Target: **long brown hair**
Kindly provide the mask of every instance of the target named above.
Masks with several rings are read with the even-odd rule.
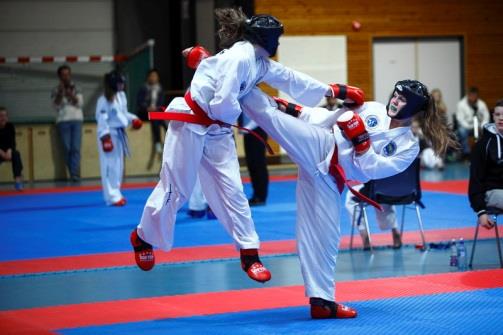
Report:
[[[457,151],[460,147],[455,134],[449,129],[441,112],[437,110],[435,101],[430,94],[428,103],[425,109],[422,113],[422,117],[418,118],[425,139],[431,143],[433,151],[439,156],[444,156],[449,147]]]
[[[247,17],[244,13],[240,7],[238,8],[223,8],[215,9],[215,14],[217,22],[219,26],[218,33],[220,40],[219,46],[222,48],[228,48],[238,41],[243,40],[246,24]]]

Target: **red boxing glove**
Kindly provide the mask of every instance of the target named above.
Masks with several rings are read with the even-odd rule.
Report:
[[[364,91],[359,88],[351,86],[336,84],[329,84],[332,91],[332,96],[339,99],[343,100],[350,106],[361,106],[364,102],[365,98],[364,97]]]
[[[132,120],[132,128],[136,130],[137,130],[141,128],[143,123],[140,119],[137,118]]]
[[[284,107],[284,112],[294,117],[298,117],[300,114],[303,107],[289,102],[287,100],[276,97],[272,97],[278,105],[278,107]]]
[[[210,52],[203,47],[198,45],[196,45],[196,46],[184,49],[181,54],[186,58],[186,65],[190,68],[195,70],[199,65],[202,60],[211,56]]]
[[[370,147],[370,139],[364,123],[360,116],[352,111],[347,111],[340,116],[337,120],[337,124],[342,131],[348,139],[352,141],[356,153],[361,154],[365,153]]]
[[[102,146],[104,152],[111,152],[113,149],[113,143],[110,135],[108,134],[106,135],[105,135],[101,138]]]

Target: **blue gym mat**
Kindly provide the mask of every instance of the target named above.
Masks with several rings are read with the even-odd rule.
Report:
[[[375,335],[380,334],[502,334],[503,318],[501,318],[501,307],[503,303],[503,288],[444,294],[355,302],[347,304],[359,311],[358,319],[310,320],[308,306],[206,316],[138,322],[105,326],[60,330],[59,333],[67,335],[101,334],[101,335],[130,334],[160,335],[169,334],[300,334],[371,334]]]
[[[0,220],[2,227],[0,238],[0,261],[101,253],[130,250],[129,233],[138,223],[146,200],[151,191],[150,189],[131,189],[123,191],[129,203],[121,208],[105,206],[100,191],[58,193],[52,194],[0,197]],[[267,206],[252,208],[257,231],[262,241],[295,239],[295,181],[271,183]],[[427,209],[422,211],[425,229],[438,229],[468,227],[473,227],[473,214],[466,196],[434,192],[424,192],[422,197]],[[217,220],[195,219],[188,217],[185,207],[178,213],[175,237],[175,247],[224,244],[233,243]],[[343,235],[349,235],[350,229],[348,216],[344,209],[342,214],[341,229]],[[405,225],[405,230],[416,230],[417,226],[414,211],[407,211],[407,217],[412,221]],[[370,218],[374,233],[378,229],[374,224],[374,215],[370,214]],[[245,184],[245,193],[251,194],[251,184]]]

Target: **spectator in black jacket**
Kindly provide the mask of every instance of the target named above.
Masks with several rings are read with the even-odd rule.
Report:
[[[161,86],[159,72],[155,68],[148,71],[145,84],[139,89],[137,97],[137,114],[140,119],[145,121],[148,120],[148,112],[155,111],[165,104],[164,93]],[[160,135],[161,128],[162,126],[166,132],[167,128],[167,125],[165,121],[159,120],[153,120],[151,123],[152,136],[155,149],[158,154],[162,154],[161,136]]]
[[[15,181],[15,186],[16,190],[21,191],[23,190],[22,173],[23,165],[22,167],[21,157],[19,153],[16,149],[15,130],[14,125],[8,121],[8,116],[6,108],[0,106],[0,164],[6,161],[12,161],[12,169]]]
[[[473,150],[471,158],[469,189],[469,198],[471,206],[478,216],[478,223],[488,229],[492,228],[494,224],[487,214],[487,207],[495,207],[503,210],[503,99],[497,102],[493,114],[494,122],[484,126],[482,138],[477,142],[475,150]]]

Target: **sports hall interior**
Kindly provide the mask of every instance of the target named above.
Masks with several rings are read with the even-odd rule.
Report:
[[[166,102],[185,93],[195,72],[187,68],[181,50],[199,43],[212,53],[219,52],[213,9],[240,6],[248,16],[265,13],[275,16],[285,25],[276,60],[327,83],[336,82],[362,88],[366,100],[386,104],[395,82],[402,79],[416,79],[442,91],[450,120],[454,120],[457,105],[471,87],[476,87],[491,112],[503,95],[503,31],[500,21],[503,2],[487,0],[472,1],[460,0],[406,2],[394,0],[373,1],[283,0],[173,0],[169,1],[109,0],[5,0],[0,2],[0,105],[8,110],[9,120],[16,126],[16,146],[23,163],[23,191],[16,190],[9,162],[0,163],[0,334],[256,334],[330,334],[341,330],[350,334],[501,333],[503,304],[503,265],[498,252],[503,214],[496,218],[497,229],[480,228],[472,260],[477,217],[468,200],[470,158],[450,151],[440,168],[420,168],[421,201],[425,207],[418,210],[424,229],[424,244],[415,207],[397,205],[397,218],[404,221],[401,248],[395,250],[390,233],[379,229],[373,209],[367,208],[372,248],[366,251],[352,219],[343,207],[340,220],[342,238],[336,266],[336,300],[359,309],[357,319],[311,320],[296,249],[296,167],[285,152],[273,139],[267,140],[275,153],[268,153],[269,193],[265,205],[250,208],[261,243],[261,258],[274,275],[267,284],[253,283],[240,268],[238,251],[217,219],[190,217],[187,204],[177,214],[174,250],[170,252],[157,251],[157,266],[150,272],[138,270],[129,241],[129,232],[138,224],[146,201],[159,178],[163,158],[152,139],[150,122],[146,120],[140,130],[127,129],[131,157],[126,158],[122,190],[128,202],[124,207],[107,206],[103,201],[95,113],[104,74],[116,68],[125,74],[129,111],[135,114],[136,94],[150,68],[158,69]],[[79,181],[71,180],[66,166],[50,92],[58,83],[57,68],[65,63],[71,67],[73,80],[82,87],[84,96],[80,172]],[[253,191],[245,157],[243,134],[234,130],[245,194],[251,198]],[[452,240],[464,239],[466,267],[451,266]],[[296,101],[264,84],[259,85],[266,93]],[[472,149],[477,141],[471,136],[468,143]]]

